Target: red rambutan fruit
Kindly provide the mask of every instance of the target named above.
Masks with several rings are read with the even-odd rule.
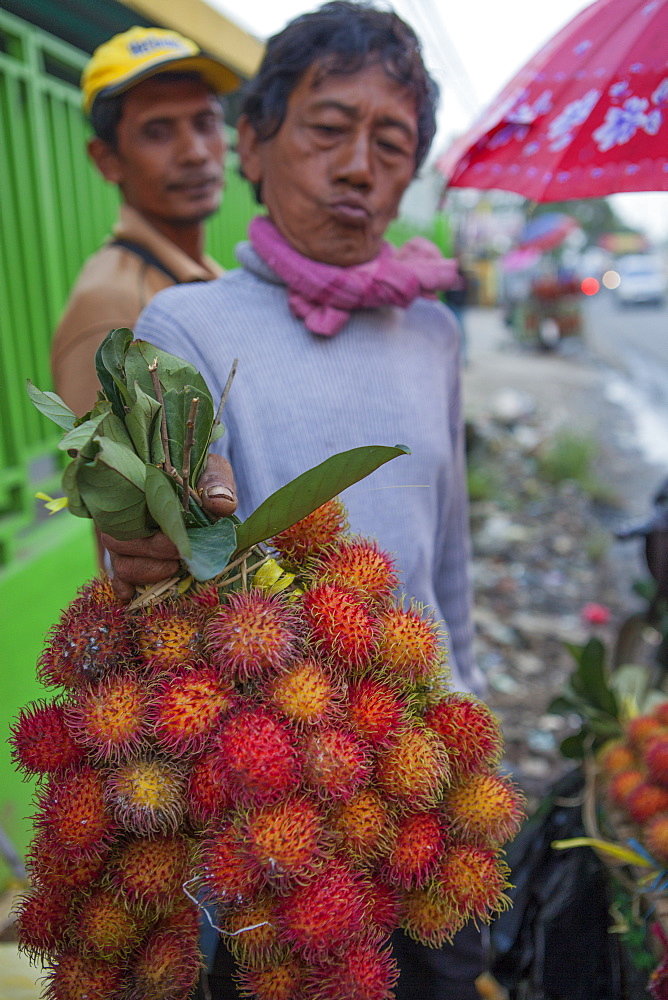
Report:
[[[308,874],[313,871],[321,852],[324,835],[324,819],[321,809],[311,800],[303,796],[293,796],[275,804],[257,808],[251,811],[246,821],[244,838],[250,855],[264,877],[272,880],[283,880]]]
[[[294,735],[285,724],[279,721],[266,708],[253,706],[242,709],[225,720],[218,735],[218,743],[221,765],[227,772],[233,794],[247,805],[269,803],[297,789],[301,775],[301,762],[297,752]]]
[[[607,788],[608,795],[611,801],[618,806],[625,807],[627,801],[629,796],[634,790],[645,782],[645,777],[642,771],[636,768],[633,768],[616,773],[611,779]]]
[[[662,735],[666,733],[666,726],[660,722],[656,715],[644,715],[637,716],[628,722],[625,731],[627,740],[636,751],[641,752],[644,746],[651,737]]]
[[[220,721],[234,704],[235,694],[233,687],[214,667],[202,666],[195,670],[179,668],[161,680],[153,697],[149,713],[158,746],[167,752],[178,755],[203,748]]]
[[[424,718],[426,724],[439,734],[450,757],[453,780],[465,778],[482,771],[496,769],[501,759],[503,747],[503,738],[498,720],[487,706],[472,695],[461,693],[452,693],[427,708]]]
[[[67,707],[66,716],[68,725],[78,740],[97,761],[117,761],[126,756],[139,752],[147,741],[147,724],[148,694],[144,685],[130,673],[108,677],[83,692],[75,702]]]
[[[394,820],[390,809],[376,789],[369,787],[362,789],[340,806],[333,819],[333,827],[345,853],[350,855],[357,862],[367,863],[388,853],[394,832]]]
[[[100,679],[125,667],[133,655],[134,647],[130,618],[124,606],[116,601],[109,580],[93,580],[85,586],[65,610],[59,622],[51,629],[38,663],[38,679],[47,686],[63,686],[67,688],[77,688]]]
[[[75,949],[67,949],[59,954],[48,974],[44,992],[44,1000],[119,1000],[124,994],[125,979],[123,966],[101,959],[82,954]]]
[[[243,906],[233,908],[223,907],[217,919],[223,932],[222,939],[229,950],[239,963],[257,968],[266,964],[279,953],[279,949],[275,902],[269,894],[261,894],[258,898]]]
[[[88,766],[67,771],[57,778],[52,778],[39,799],[39,812],[35,825],[53,840],[52,848],[72,857],[74,861],[81,857],[92,857],[105,851],[117,831],[117,825],[105,806],[104,795],[104,781],[101,773]]]
[[[347,710],[349,720],[353,727],[358,732],[375,747],[384,747],[399,730],[406,719],[408,707],[404,698],[390,685],[374,678],[366,677],[350,685],[348,692],[349,700]]]
[[[642,825],[659,813],[668,812],[668,789],[658,785],[645,781],[630,792],[625,803],[625,808],[628,814],[635,823]]]
[[[107,846],[88,858],[78,857],[75,865],[71,863],[72,859],[56,846],[54,851],[54,841],[47,831],[42,831],[32,842],[26,856],[26,868],[35,884],[48,888],[54,887],[63,890],[72,890],[87,887],[100,873],[105,866],[108,855],[111,849],[111,841]]]
[[[208,614],[214,609],[220,606],[220,598],[217,587],[214,583],[205,583],[190,588],[185,595],[187,605],[193,604],[194,608]]]
[[[391,676],[414,682],[426,680],[444,668],[444,635],[431,615],[427,615],[419,605],[412,605],[407,609],[396,607],[390,608],[382,612],[379,617],[380,635],[378,645],[378,658]]]
[[[394,843],[383,869],[384,876],[390,881],[408,889],[423,886],[436,867],[445,849],[448,842],[442,817],[436,811],[411,813],[401,818],[398,824]]]
[[[203,963],[196,936],[161,930],[151,932],[131,959],[127,974],[130,985],[128,989],[128,1000],[186,1000],[195,988]]]
[[[140,834],[176,832],[185,813],[184,778],[177,766],[160,758],[137,758],[118,765],[107,777],[105,789],[105,799],[117,822],[123,829]]]
[[[403,914],[403,904],[404,894],[397,886],[391,885],[374,876],[371,880],[368,897],[369,905],[369,920],[384,934],[388,934],[394,931],[400,924]]]
[[[185,794],[190,822],[196,827],[203,827],[216,818],[221,818],[232,804],[228,777],[220,763],[220,757],[218,749],[210,749],[201,754],[192,761],[187,781]]]
[[[455,907],[442,897],[436,897],[425,889],[416,889],[406,894],[404,901],[404,913],[401,926],[411,938],[429,947],[440,948],[447,942],[451,942],[453,937],[466,924],[466,917],[462,916]]]
[[[297,619],[294,611],[282,595],[265,594],[255,589],[230,595],[227,604],[212,614],[206,624],[206,643],[211,661],[227,676],[244,680],[260,677],[286,668],[296,656],[298,647]]]
[[[510,901],[504,891],[510,887],[508,881],[509,869],[494,851],[465,844],[452,846],[440,863],[434,879],[434,887],[437,897],[441,898],[457,912],[466,918],[473,917],[486,923],[490,922],[494,915],[508,908]]]
[[[399,580],[394,561],[389,555],[381,550],[375,542],[362,539],[351,539],[340,542],[315,563],[312,570],[313,576],[317,584],[333,584],[358,595],[361,599],[386,602],[399,584]]]
[[[141,926],[137,916],[132,914],[111,890],[98,887],[82,899],[73,917],[71,929],[75,945],[85,953],[109,960],[117,959],[126,955],[135,947]]]
[[[252,901],[257,895],[260,878],[256,865],[252,863],[245,850],[246,846],[235,827],[229,825],[222,830],[211,834],[202,842],[198,866],[198,871],[202,887],[202,897],[205,902],[216,903],[223,907],[240,906]]]
[[[510,779],[499,775],[479,774],[447,790],[443,799],[442,808],[448,825],[454,836],[474,843],[479,846],[496,847],[513,838],[518,831],[524,816],[524,795]]]
[[[172,905],[174,898],[180,896],[183,884],[188,879],[191,854],[191,845],[187,839],[179,835],[159,835],[148,838],[130,835],[121,845],[110,860],[108,871],[112,887],[134,908],[147,909],[156,914],[164,913]]]
[[[413,725],[400,732],[395,743],[380,757],[377,767],[377,779],[381,790],[392,800],[398,801],[412,810],[428,807],[436,803],[449,779],[449,760],[441,739],[430,728]]]
[[[381,946],[377,940],[366,939],[353,942],[333,961],[316,966],[307,980],[306,991],[308,996],[318,1000],[340,1000],[344,997],[348,1000],[393,1000],[394,996],[393,989],[399,977],[399,971],[390,948]]]
[[[62,772],[83,760],[84,751],[74,740],[66,724],[65,717],[65,706],[59,702],[38,701],[22,710],[18,719],[11,728],[12,735],[8,741],[12,749],[12,756],[16,766],[22,769],[28,776]]]
[[[327,727],[309,732],[304,739],[304,778],[312,790],[321,796],[336,799],[348,798],[369,781],[372,772],[373,762],[370,747],[357,735],[349,729],[341,727]]]
[[[663,813],[652,817],[647,823],[643,831],[643,839],[649,853],[664,867],[668,867],[668,814]]]
[[[142,661],[157,671],[165,670],[199,661],[203,651],[203,637],[204,617],[200,609],[195,605],[183,602],[162,604],[148,608],[135,618],[135,626],[138,650]]]
[[[326,584],[307,591],[303,599],[304,618],[311,642],[321,655],[335,665],[348,671],[367,666],[378,644],[378,628],[376,620],[369,612],[364,603],[340,587]]]
[[[47,888],[40,886],[20,896],[15,906],[16,928],[19,950],[27,954],[32,961],[43,960],[66,947],[70,913],[73,897],[72,892],[65,891],[62,887],[55,885]]]
[[[154,930],[167,931],[172,931],[179,934],[198,937],[200,932],[200,908],[183,894],[176,898],[172,907],[160,917],[154,925]]]
[[[643,756],[644,760],[650,780],[658,784],[664,785],[668,785],[668,731],[664,734],[652,737],[648,741],[645,746]]]
[[[299,885],[288,894],[277,899],[277,906],[280,934],[285,943],[293,946],[308,960],[336,951],[348,941],[360,936],[365,926],[369,903],[369,882],[335,857],[318,874],[304,885]]]
[[[655,719],[663,726],[668,727],[668,699],[667,701],[661,702],[654,707],[652,714]]]
[[[300,990],[303,978],[303,967],[295,958],[270,963],[256,968],[246,968],[239,971],[236,978],[239,986],[241,996],[246,997],[250,1000],[293,1000],[301,995]]]
[[[614,739],[609,741],[596,753],[596,760],[603,775],[609,777],[637,766],[636,756],[626,742],[620,739]]]
[[[345,507],[338,498],[333,498],[292,526],[275,536],[271,541],[272,547],[292,565],[303,563],[307,558],[323,554],[344,534],[348,527]]]
[[[269,682],[266,689],[267,698],[298,727],[321,723],[340,713],[343,696],[341,685],[333,677],[330,671],[316,660],[311,658],[296,661],[289,670],[274,677]]]

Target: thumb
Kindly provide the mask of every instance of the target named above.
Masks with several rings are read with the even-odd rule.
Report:
[[[212,517],[217,518],[231,515],[235,512],[237,505],[236,491],[233,472],[229,461],[220,455],[210,453],[204,471],[199,477],[197,485],[197,491],[201,498],[204,510]]]

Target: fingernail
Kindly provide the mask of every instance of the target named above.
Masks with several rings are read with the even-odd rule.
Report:
[[[224,487],[219,485],[214,485],[207,488],[204,492],[207,499],[214,500],[224,500],[233,501],[235,498],[233,493]]]

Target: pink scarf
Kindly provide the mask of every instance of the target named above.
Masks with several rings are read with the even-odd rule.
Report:
[[[435,245],[423,237],[416,237],[397,250],[385,242],[376,258],[363,264],[343,267],[318,262],[303,256],[288,243],[267,217],[255,217],[250,224],[249,234],[252,245],[262,260],[287,284],[289,304],[293,315],[303,320],[307,328],[314,333],[327,336],[335,334],[344,326],[353,310],[388,305],[407,307],[419,296],[435,297],[433,293],[453,286],[457,280],[457,266],[455,260],[446,260]]]

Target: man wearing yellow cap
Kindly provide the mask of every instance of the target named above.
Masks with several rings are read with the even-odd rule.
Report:
[[[57,391],[77,414],[84,414],[95,402],[97,382],[94,367],[95,350],[111,328],[133,326],[142,309],[158,291],[172,284],[209,280],[221,274],[221,268],[203,253],[205,219],[217,210],[222,194],[225,145],[223,116],[217,95],[230,92],[239,84],[235,74],[188,39],[170,30],[134,27],[103,44],[94,52],[82,75],[83,107],[95,134],[88,144],[88,154],[104,178],[119,187],[123,204],[111,239],[87,261],[73,289],[55,335],[51,362]]]

